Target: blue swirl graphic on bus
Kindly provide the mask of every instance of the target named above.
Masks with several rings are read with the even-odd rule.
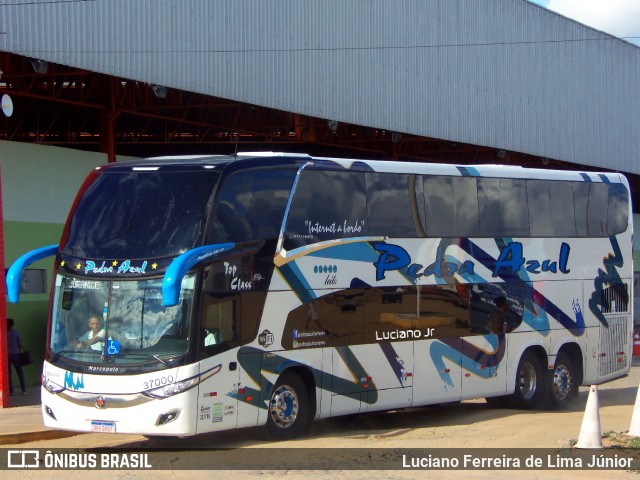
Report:
[[[533,296],[527,294],[524,298],[524,303],[523,322],[545,337],[549,335],[550,329],[550,323],[546,312],[540,308],[536,308],[536,306],[533,302]],[[509,239],[495,239],[495,242],[501,252],[506,245],[512,241]],[[527,271],[520,270],[520,278],[528,284],[532,282]],[[579,321],[583,321],[583,319],[579,319]]]
[[[507,277],[512,285],[525,290],[525,298],[531,299],[531,304],[526,307],[532,312],[536,310],[535,306],[540,307],[545,313],[554,318],[566,329],[576,336],[582,336],[585,331],[585,319],[581,316],[574,320],[540,292],[533,288],[532,284],[517,275],[509,274]],[[460,248],[476,259],[489,270],[494,272],[498,269],[497,260],[469,239],[461,239],[458,244]],[[570,249],[563,242],[559,255],[559,264],[562,268],[561,273],[568,272],[568,260]],[[544,326],[544,319],[531,325],[539,331],[543,332],[549,330],[548,320]],[[495,240],[502,253],[505,247],[513,244]],[[525,316],[526,320],[533,321],[532,316]],[[508,261],[519,263],[521,258]],[[506,255],[501,254],[498,258],[506,258]],[[544,261],[538,265],[532,264],[534,266],[540,267]],[[547,268],[552,268],[547,262]],[[519,253],[516,247],[515,254]],[[509,253],[514,254],[513,249]]]
[[[430,357],[440,377],[447,386],[454,388],[454,382],[444,363],[444,357],[468,371],[482,378],[487,379],[495,376],[499,365],[503,359],[506,349],[505,334],[486,334],[484,338],[494,351],[488,352],[460,338],[448,338],[433,342],[430,346]]]
[[[274,385],[270,379],[274,376],[278,376],[288,368],[308,368],[313,377],[316,386],[332,393],[337,394],[372,405],[378,401],[378,390],[370,375],[349,347],[336,347],[336,352],[341,360],[351,373],[354,380],[350,380],[330,374],[324,371],[274,353],[267,357],[263,357],[263,351],[250,347],[241,347],[238,356],[239,363],[256,387],[248,385],[242,388],[243,392],[234,391],[227,393],[227,396],[262,409],[269,409],[269,399],[268,395],[272,390]]]

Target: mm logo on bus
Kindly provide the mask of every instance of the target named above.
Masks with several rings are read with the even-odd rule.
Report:
[[[67,371],[65,373],[64,386],[69,389],[75,390],[79,390],[84,388],[84,374],[75,374],[77,373]]]

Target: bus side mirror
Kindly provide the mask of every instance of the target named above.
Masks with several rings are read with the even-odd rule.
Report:
[[[26,267],[35,262],[44,258],[57,254],[59,247],[58,245],[51,245],[49,246],[40,248],[27,253],[21,256],[12,264],[7,273],[6,284],[9,303],[18,303],[23,271]]]

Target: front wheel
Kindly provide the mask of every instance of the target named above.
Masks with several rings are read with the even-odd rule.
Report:
[[[570,357],[564,353],[561,353],[557,356],[553,371],[550,373],[548,382],[548,396],[550,407],[556,409],[562,409],[567,407],[575,395],[576,390],[575,379],[575,371]]]
[[[299,376],[292,372],[287,371],[281,375],[274,387],[269,401],[269,413],[266,425],[266,432],[273,440],[285,440],[297,437],[306,429],[312,419],[308,394],[304,384]]]
[[[508,403],[511,407],[530,410],[539,407],[544,399],[545,381],[539,361],[536,355],[530,351],[526,351],[521,358],[518,365],[515,389],[514,393],[508,397]]]

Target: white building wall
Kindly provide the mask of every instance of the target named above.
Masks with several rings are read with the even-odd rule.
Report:
[[[17,2],[3,6],[0,18],[0,50],[126,78],[327,119],[458,142],[487,146],[640,174],[640,87],[640,48],[577,23],[523,0],[111,0],[92,2]]]

